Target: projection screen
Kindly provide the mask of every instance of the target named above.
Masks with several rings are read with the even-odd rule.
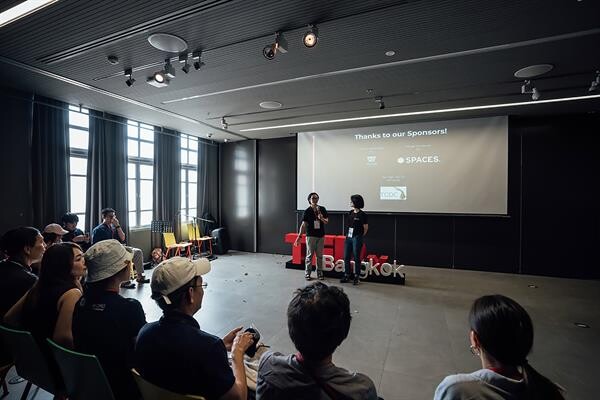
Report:
[[[508,124],[507,116],[419,123],[298,133],[297,172],[297,207],[299,211],[308,207],[307,196],[312,191],[319,193],[321,204],[331,211],[349,211],[349,199],[351,194],[361,194],[365,200],[365,211],[400,213],[507,214]]]

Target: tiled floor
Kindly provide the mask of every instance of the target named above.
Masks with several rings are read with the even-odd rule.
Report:
[[[529,360],[534,367],[566,388],[570,399],[597,399],[596,381],[600,375],[600,368],[597,359],[600,354],[600,282],[429,268],[408,267],[406,286],[364,283],[357,287],[347,284],[343,286],[351,301],[353,319],[349,336],[333,356],[337,365],[363,372],[370,376],[378,387],[378,393],[387,400],[400,399],[431,399],[436,386],[445,375],[458,372],[469,372],[478,368],[478,361],[469,353],[467,334],[467,313],[472,301],[482,294],[501,293],[516,299],[527,309],[534,321],[536,332],[535,345]],[[270,254],[230,253],[213,261],[212,270],[205,278],[208,283],[202,309],[196,316],[204,330],[222,336],[235,326],[254,324],[261,332],[264,342],[283,353],[295,351],[287,333],[285,311],[293,289],[306,284],[302,271],[285,269],[284,264],[290,257]],[[151,299],[149,286],[138,289],[126,290],[122,294],[140,299],[145,309],[148,322],[160,318],[160,311]],[[22,385],[9,385],[11,392],[7,399],[18,399],[22,391]],[[592,329],[576,328],[573,322],[586,322]],[[52,398],[40,391],[36,399]],[[340,284],[336,280],[326,279],[331,284]],[[529,288],[528,284],[535,284],[538,288]]]

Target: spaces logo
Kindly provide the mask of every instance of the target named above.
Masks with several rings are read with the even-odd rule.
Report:
[[[424,155],[422,156],[411,156],[403,157],[401,156],[397,158],[397,164],[425,164],[440,163],[440,159],[438,155]]]
[[[407,200],[407,186],[380,186],[380,200]]]

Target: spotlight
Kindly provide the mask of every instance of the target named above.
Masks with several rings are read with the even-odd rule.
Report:
[[[521,87],[521,94],[527,94],[532,93],[533,85],[531,81],[526,79]]]
[[[205,63],[201,61],[202,51],[203,50],[197,50],[192,53],[192,58],[194,61],[193,65],[195,69],[195,70],[199,70],[201,67],[205,65]]]
[[[179,54],[179,62],[184,64],[182,68],[181,68],[183,72],[187,74],[188,73],[190,69],[190,65],[188,62],[188,56],[187,52],[186,52]]]
[[[225,119],[225,117],[222,117],[221,121],[221,125],[224,130],[227,130],[228,128],[228,124]]]
[[[595,79],[591,82],[590,88],[588,90],[589,92],[593,92],[597,90],[597,89],[600,84],[600,70],[598,70],[597,72],[596,70],[596,75]]]
[[[381,110],[385,109],[385,105],[381,96],[375,97],[375,102],[378,103],[379,109]]]
[[[128,68],[124,71],[124,75],[128,77],[128,78],[126,81],[127,86],[130,87],[134,84],[135,80],[132,76],[132,68]]]
[[[535,101],[540,99],[541,97],[541,95],[538,89],[534,87],[533,87],[531,92],[532,94],[531,98]]]
[[[304,46],[308,48],[312,48],[316,46],[318,41],[318,29],[317,27],[313,25],[309,25],[309,29],[304,35],[302,39]]]
[[[277,32],[276,35],[275,42],[271,44],[267,45],[263,48],[263,56],[269,60],[273,60],[277,53],[278,52],[287,53],[288,44],[285,38],[282,33]]]
[[[207,138],[212,138],[213,134],[211,133],[209,133],[205,136],[207,136]]]
[[[224,138],[224,143],[228,143],[230,140],[228,138]]]
[[[167,59],[165,60],[164,73],[168,79],[172,79],[176,77],[176,72],[173,66],[171,65],[170,60],[171,59]]]
[[[119,62],[119,58],[115,55],[109,55],[107,58],[108,62],[112,65],[117,65]]]
[[[168,86],[169,82],[169,80],[166,76],[164,71],[157,71],[151,77],[147,78],[147,83],[153,86],[158,87],[164,87]]]

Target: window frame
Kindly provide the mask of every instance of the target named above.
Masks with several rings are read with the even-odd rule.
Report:
[[[87,207],[87,186],[88,182],[87,172],[87,168],[89,160],[89,109],[84,108],[80,105],[69,105],[68,108],[69,115],[68,119],[69,141],[69,186],[68,207],[70,211],[78,216],[81,222],[83,222],[83,229],[85,229],[85,225],[87,221],[86,211]],[[85,205],[83,210],[74,210],[71,201],[73,188],[71,184],[72,177],[81,177],[85,179],[86,189],[84,204]],[[86,149],[71,147],[71,129],[75,129],[87,132],[88,136],[88,148]],[[70,164],[70,158],[76,158],[85,160],[86,166],[86,174],[76,174],[71,171]],[[71,112],[83,114],[88,116],[88,124],[87,128],[77,125],[71,123]]]
[[[151,209],[141,209],[141,193],[142,181],[147,182],[151,182],[153,189],[154,187],[154,151],[152,158],[145,157],[141,157],[140,152],[142,143],[147,143],[152,144],[154,150],[155,143],[154,136],[152,141],[146,139],[142,139],[140,133],[141,129],[146,129],[151,130],[154,134],[154,127],[134,120],[127,120],[127,180],[128,196],[135,195],[135,210],[130,210],[128,201],[128,217],[131,213],[135,213],[135,221],[129,220],[129,228],[145,228],[150,226],[150,223],[141,225],[141,214],[147,212],[153,213],[154,201],[154,189],[151,192],[152,194]],[[145,178],[141,178],[141,166],[148,166],[152,167],[153,174],[151,179]],[[130,141],[136,141],[137,149],[137,156],[133,156],[129,155],[129,147]],[[129,177],[129,164],[135,165],[135,178]],[[132,194],[129,190],[129,181],[135,180],[135,193]],[[137,137],[133,137],[129,135],[129,128],[134,126],[137,130]]]

